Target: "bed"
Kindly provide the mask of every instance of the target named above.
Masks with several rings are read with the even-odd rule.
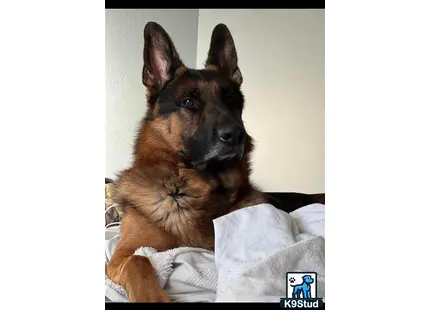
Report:
[[[239,210],[215,220],[215,252],[192,248],[178,248],[163,253],[150,248],[139,248],[134,255],[143,255],[149,258],[156,271],[158,281],[175,302],[279,302],[281,297],[285,297],[286,287],[285,272],[294,270],[313,271],[317,272],[318,288],[318,297],[324,298],[325,286],[325,235],[324,231],[325,217],[325,193],[313,194],[282,192],[266,192],[268,203]],[[109,195],[110,179],[105,179],[106,191],[105,208],[106,212],[105,247],[106,264],[110,258],[120,237],[119,224],[121,213],[112,207]],[[126,292],[105,276],[105,302],[128,302]]]

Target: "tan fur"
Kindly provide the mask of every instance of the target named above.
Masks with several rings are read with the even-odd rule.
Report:
[[[216,66],[212,65],[208,65],[204,68],[207,70],[211,70],[218,71],[218,68]]]

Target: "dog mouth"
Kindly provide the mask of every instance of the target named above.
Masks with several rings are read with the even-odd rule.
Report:
[[[232,152],[230,153],[222,154],[214,157],[211,159],[208,160],[211,161],[216,161],[218,162],[229,161],[233,160],[237,158],[237,159],[241,159],[242,155],[243,154],[238,154],[234,152]]]
[[[221,145],[217,145],[212,148],[203,158],[203,161],[210,162],[219,162],[217,163],[232,161],[236,159],[240,160],[242,157],[244,153],[244,145],[240,144],[239,145],[233,146],[228,146],[228,147]]]
[[[199,171],[204,170],[209,166],[218,166],[223,164],[224,165],[231,163],[237,159],[239,155],[232,153],[231,154],[227,154],[219,155],[201,160],[190,161],[189,164],[195,169]]]
[[[226,147],[222,145],[214,145],[206,154],[195,157],[190,154],[184,150],[181,151],[180,154],[183,159],[185,164],[189,167],[194,169],[200,171],[208,169],[215,170],[228,168],[233,163],[239,160],[241,160],[244,154],[244,145],[240,144],[232,147]]]
[[[243,152],[236,152],[230,151],[232,152],[228,152],[219,154],[215,154],[211,156],[206,156],[202,159],[198,160],[191,160],[187,159],[186,161],[188,165],[198,171],[202,171],[208,169],[209,167],[213,169],[221,169],[230,166],[230,165],[243,157]]]

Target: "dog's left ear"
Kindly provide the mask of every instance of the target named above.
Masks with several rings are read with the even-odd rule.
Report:
[[[143,84],[147,87],[159,91],[168,82],[175,73],[183,64],[177,51],[170,37],[164,29],[156,22],[148,22],[144,29],[144,50],[143,54],[144,60],[144,65],[142,75]]]
[[[214,29],[212,33],[210,47],[205,65],[206,67],[211,66],[215,66],[218,70],[227,74],[232,81],[239,85],[241,85],[243,81],[242,75],[240,70],[238,67],[238,59],[235,46],[232,35],[229,30],[225,24],[218,24]]]

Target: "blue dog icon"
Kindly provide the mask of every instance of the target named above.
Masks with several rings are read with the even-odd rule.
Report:
[[[311,288],[310,283],[311,285],[314,281],[314,280],[310,275],[306,275],[302,277],[303,281],[301,284],[295,285],[290,284],[290,286],[294,288],[292,294],[292,298],[312,298],[311,293]]]

